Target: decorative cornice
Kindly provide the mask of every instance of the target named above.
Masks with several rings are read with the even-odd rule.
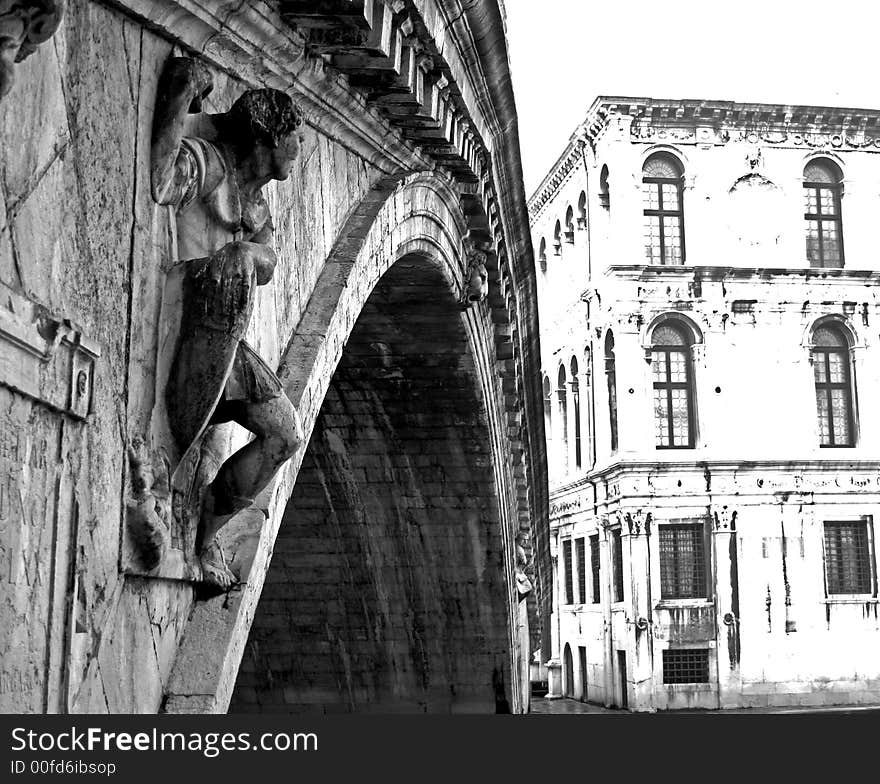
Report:
[[[807,149],[880,151],[880,110],[824,106],[747,103],[724,101],[598,96],[588,110],[584,121],[578,125],[560,157],[551,168],[527,203],[532,223],[559,189],[572,165],[571,161],[587,144],[592,150],[607,129],[613,117],[631,117],[630,141],[643,143],[723,144],[735,142]]]

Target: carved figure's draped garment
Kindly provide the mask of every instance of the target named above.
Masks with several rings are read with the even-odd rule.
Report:
[[[253,204],[242,204],[230,152],[201,138],[183,138],[175,166],[169,201],[176,209],[177,225],[176,274],[185,277],[180,352],[176,361],[183,366],[187,342],[221,348],[226,344],[226,350],[213,350],[195,359],[212,364],[198,375],[181,366],[171,381],[173,395],[189,397],[200,410],[175,429],[181,449],[186,450],[190,444],[179,442],[197,438],[219,400],[263,402],[282,395],[283,388],[275,373],[242,338],[253,309],[253,274],[249,283],[249,294],[234,312],[224,312],[213,303],[202,301],[206,280],[201,278],[202,289],[194,293],[192,284],[206,268],[212,256],[232,241],[248,241],[263,229],[272,227],[268,206],[261,193]],[[214,389],[195,389],[203,384]]]

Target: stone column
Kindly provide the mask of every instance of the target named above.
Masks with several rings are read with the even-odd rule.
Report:
[[[613,643],[611,609],[613,598],[613,585],[612,562],[610,551],[609,531],[611,524],[607,517],[603,517],[599,530],[600,540],[600,574],[603,578],[601,588],[602,596],[604,669],[603,676],[603,681],[605,693],[604,703],[605,707],[612,707],[613,701],[615,684],[614,679],[613,656]]]
[[[712,537],[715,567],[716,646],[719,704],[721,708],[738,706],[741,699],[740,644],[739,621],[738,564],[736,525],[737,513],[726,505],[715,505],[711,515]]]
[[[542,655],[549,657],[544,661],[547,668],[548,690],[546,697],[550,699],[557,699],[562,697],[562,676],[559,652],[560,643],[558,626],[560,609],[560,596],[558,560],[558,532],[555,532],[552,538],[551,545],[552,592],[553,592],[552,606],[554,610],[551,617],[551,622],[549,650],[542,650]]]
[[[625,549],[629,554],[629,568],[624,569],[629,578],[627,583],[631,592],[628,598],[628,676],[632,682],[629,705],[631,711],[653,710],[653,632],[651,623],[649,550],[648,541],[652,519],[652,514],[639,509],[625,514],[625,525],[623,529]]]

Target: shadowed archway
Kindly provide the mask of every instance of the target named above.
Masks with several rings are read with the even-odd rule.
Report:
[[[498,685],[510,682],[509,598],[493,465],[492,438],[463,317],[442,269],[420,256],[410,255],[393,265],[372,291],[352,332],[325,397],[283,519],[230,706],[230,712],[331,711],[493,712],[509,698]]]

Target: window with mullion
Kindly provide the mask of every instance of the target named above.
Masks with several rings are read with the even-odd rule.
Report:
[[[811,267],[824,267],[839,268],[843,267],[843,252],[840,186],[823,183],[805,182],[805,218],[807,225],[806,245],[807,257]]]
[[[684,263],[684,243],[682,197],[682,187],[680,178],[650,177],[646,175],[643,179],[643,191],[645,226],[645,250],[648,263],[655,264],[675,265]]]
[[[849,353],[847,349],[822,346],[813,348],[813,359],[820,441],[821,447],[849,447],[854,446],[849,361]]]
[[[652,361],[656,438],[657,448],[690,448],[694,447],[692,413],[692,387],[689,357],[689,348],[685,346],[655,346],[652,351]]]

